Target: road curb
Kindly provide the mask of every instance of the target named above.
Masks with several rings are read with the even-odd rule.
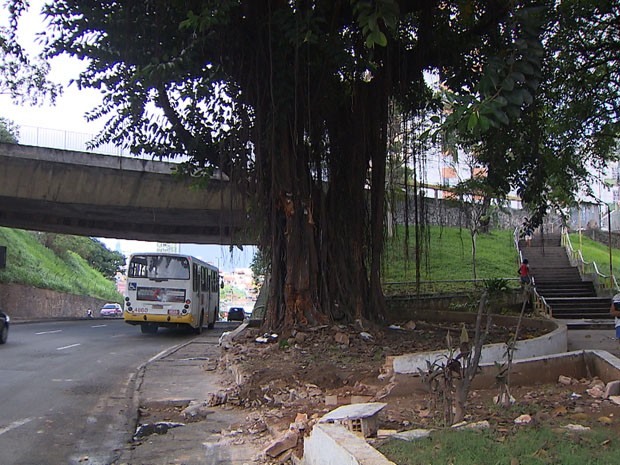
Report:
[[[124,446],[120,451],[118,458],[112,463],[116,465],[124,465],[129,463],[130,455],[130,451],[133,442],[133,438],[138,427],[139,419],[140,393],[148,366],[154,362],[166,357],[194,342],[199,336],[187,341],[173,346],[160,352],[145,362],[138,366],[134,373],[132,373],[127,384],[127,409],[125,417],[130,429],[127,434]]]

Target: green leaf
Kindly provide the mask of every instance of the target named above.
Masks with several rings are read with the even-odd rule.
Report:
[[[467,127],[467,131],[473,132],[478,123],[478,116],[476,112],[472,112],[468,120]]]
[[[496,110],[493,114],[497,120],[503,124],[508,125],[509,123],[509,119],[507,115],[504,111],[498,110]]]
[[[481,131],[486,132],[489,128],[491,124],[491,120],[487,117],[483,115],[481,115],[479,119],[479,123],[480,125]]]
[[[500,95],[495,98],[495,101],[498,105],[500,107],[506,106],[508,103],[507,99],[504,97]]]
[[[374,40],[377,45],[384,47],[387,45],[387,38],[383,32],[379,31],[376,31],[372,33],[377,37]]]
[[[512,91],[514,88],[514,80],[510,77],[506,77],[503,81],[501,85],[501,89],[507,91]]]
[[[505,92],[504,94],[506,98],[512,105],[521,106],[523,103],[523,98],[521,93],[519,89],[515,91],[509,92]]]
[[[523,100],[527,105],[531,105],[533,102],[533,97],[531,93],[527,90],[525,89],[521,89],[521,95],[523,99]]]

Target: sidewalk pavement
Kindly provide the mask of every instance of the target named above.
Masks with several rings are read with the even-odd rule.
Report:
[[[142,367],[137,377],[134,404],[138,424],[152,423],[167,421],[179,421],[180,406],[187,406],[191,401],[202,402],[208,399],[209,395],[225,390],[229,381],[223,372],[215,369],[221,354],[217,336],[203,335],[154,358]],[[243,409],[219,406],[207,409],[208,414],[201,421],[189,422],[180,420],[185,425],[168,429],[166,434],[152,434],[137,440],[125,448],[116,464],[141,465],[165,465],[172,464],[195,465],[246,465],[263,463],[262,452],[267,445],[240,439],[239,427],[246,418]],[[604,350],[620,358],[620,344],[615,338],[614,329],[568,330],[568,351],[589,349]]]
[[[126,446],[116,464],[141,465],[165,465],[172,464],[195,465],[238,465],[262,463],[258,461],[264,446],[241,439],[239,427],[245,419],[244,409],[222,406],[201,408],[201,414],[197,420],[183,418],[180,411],[192,401],[203,403],[212,395],[225,390],[230,384],[222,370],[216,368],[221,354],[218,339],[219,334],[204,334],[153,358],[140,369],[136,379],[136,388],[133,401],[133,413],[137,425],[160,425],[155,428],[160,433],[170,424],[183,424],[171,428],[164,434],[152,433],[135,440]]]
[[[620,343],[615,337],[615,329],[572,329],[568,331],[568,351],[592,349],[590,350],[604,350],[617,357],[620,358]]]

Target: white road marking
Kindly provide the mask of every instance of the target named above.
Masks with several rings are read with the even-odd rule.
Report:
[[[82,345],[79,343],[75,343],[77,344],[74,344],[58,348],[55,350],[62,350],[71,348],[76,347]]]
[[[93,325],[90,327],[94,328],[107,327],[107,324],[102,324],[98,325]]]
[[[35,333],[35,335],[39,335],[50,334],[62,332],[62,330],[52,330],[54,331],[49,331],[39,332]]]
[[[17,420],[11,423],[5,427],[4,428],[0,428],[0,435],[1,435],[11,430],[19,427],[33,420],[31,419],[33,418],[24,418],[26,419]]]

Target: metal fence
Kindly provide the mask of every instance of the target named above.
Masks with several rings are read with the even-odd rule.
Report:
[[[89,147],[88,143],[94,139],[95,135],[86,133],[29,126],[19,126],[19,144],[58,149],[87,152],[106,155],[125,156],[127,157],[132,156],[127,148],[119,147],[111,143],[108,143],[95,148]]]

